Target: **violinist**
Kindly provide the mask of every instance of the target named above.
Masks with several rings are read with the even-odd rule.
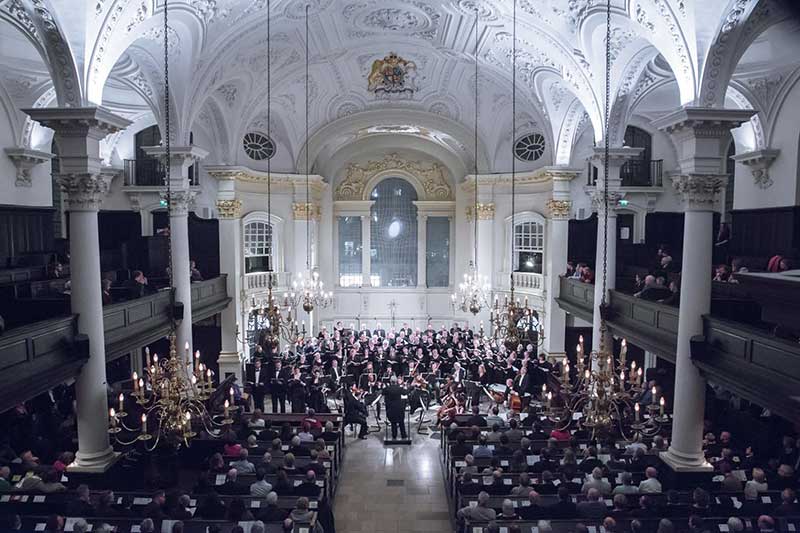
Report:
[[[366,406],[361,399],[362,391],[354,385],[349,389],[344,392],[344,416],[343,425],[352,424],[360,424],[360,429],[358,438],[363,439],[367,439],[367,410]]]

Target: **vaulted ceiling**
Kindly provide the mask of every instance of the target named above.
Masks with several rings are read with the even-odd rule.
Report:
[[[334,149],[368,135],[392,133],[437,141],[468,167],[473,150],[476,8],[478,15],[479,103],[479,160],[489,171],[503,170],[510,158],[511,120],[512,0],[271,0],[272,136],[289,153],[294,168],[302,166],[305,144],[305,6],[309,6],[311,158],[332,156]],[[0,0],[0,59],[6,72],[0,80],[15,106],[101,103],[136,120],[149,112],[157,123],[163,115],[163,0]],[[634,102],[661,79],[677,84],[678,103],[704,102],[708,105],[725,105],[715,86],[729,82],[720,63],[736,62],[763,30],[786,18],[776,0],[611,0],[611,127],[623,128]],[[267,0],[169,0],[172,119],[180,139],[199,127],[215,140],[219,162],[233,161],[243,134],[250,129],[266,130],[266,42]],[[598,140],[603,129],[606,0],[517,0],[517,135],[537,130],[547,138],[549,162],[568,164],[572,146],[581,130],[590,126]],[[366,89],[372,63],[392,52],[416,64],[416,90],[410,98],[378,99]],[[378,130],[365,129],[362,112]],[[759,61],[755,50],[751,63]]]

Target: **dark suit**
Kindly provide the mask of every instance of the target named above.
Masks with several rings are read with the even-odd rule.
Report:
[[[559,501],[547,508],[547,515],[555,519],[573,519],[577,517],[577,509],[576,504],[571,501]]]
[[[316,482],[312,482],[310,483],[306,481],[295,487],[294,492],[295,496],[304,496],[313,499],[319,497],[320,491],[320,487],[316,485]]]
[[[249,485],[244,484],[237,481],[233,482],[228,480],[223,484],[215,487],[217,493],[227,495],[246,495],[250,493]]]
[[[264,410],[264,397],[265,397],[268,380],[268,373],[265,367],[262,366],[257,372],[255,365],[251,366],[248,365],[247,371],[248,369],[247,381],[250,385],[254,404],[254,409]]]
[[[274,368],[270,371],[269,378],[269,391],[271,396],[272,406],[272,412],[277,413],[280,406],[280,413],[286,413],[286,394],[287,370],[282,368],[279,372]]]
[[[402,438],[407,439],[405,423],[405,401],[402,397],[407,394],[406,390],[395,384],[386,387],[383,391],[384,399],[386,406],[386,411],[387,417],[391,424],[392,438],[396,440],[398,428]]]
[[[282,509],[276,505],[267,505],[264,507],[262,507],[256,518],[266,523],[269,522],[279,522],[284,520],[288,516],[288,512]]]

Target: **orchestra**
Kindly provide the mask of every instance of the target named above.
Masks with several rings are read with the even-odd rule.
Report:
[[[262,408],[264,397],[268,394],[272,400],[272,412],[285,412],[287,399],[293,412],[330,412],[329,400],[341,401],[347,417],[365,427],[370,408],[374,408],[376,421],[381,421],[381,406],[389,397],[396,420],[398,391],[402,390],[405,404],[412,412],[437,408],[437,423],[446,424],[488,395],[491,402],[504,403],[512,410],[524,409],[545,383],[553,367],[537,349],[535,339],[510,351],[501,343],[479,331],[455,323],[449,330],[444,326],[412,329],[406,323],[400,328],[384,329],[379,323],[373,331],[364,323],[358,328],[337,323],[332,332],[323,327],[317,336],[303,339],[280,350],[256,348],[252,354],[253,362],[248,366],[247,383],[256,407]]]

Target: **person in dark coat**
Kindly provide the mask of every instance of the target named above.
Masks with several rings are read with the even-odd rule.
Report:
[[[398,429],[403,440],[407,439],[405,423],[405,401],[403,396],[407,394],[406,390],[398,385],[398,381],[396,376],[391,376],[390,385],[383,390],[383,394],[386,407],[386,411],[387,417],[391,425],[392,438],[396,440]]]

